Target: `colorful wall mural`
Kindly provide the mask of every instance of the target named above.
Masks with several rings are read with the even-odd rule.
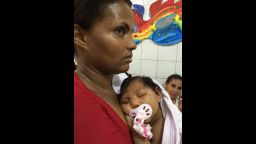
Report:
[[[149,20],[144,20],[143,18],[144,12],[145,10],[143,6],[138,4],[134,4],[132,5],[134,16],[135,22],[133,38],[136,43],[139,44],[142,40],[146,39],[150,39],[155,43],[159,45],[172,45],[182,41],[182,1],[174,2],[174,0],[168,0],[164,1],[162,0],[158,0],[151,4],[149,9],[150,15],[149,14],[150,18]]]

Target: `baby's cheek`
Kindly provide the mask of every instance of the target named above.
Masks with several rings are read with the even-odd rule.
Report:
[[[152,116],[151,117],[155,116],[157,113],[161,113],[161,111],[159,107],[154,107],[152,110]]]
[[[122,109],[126,115],[129,115],[129,113],[131,109],[128,105],[129,104],[123,104],[121,105]]]

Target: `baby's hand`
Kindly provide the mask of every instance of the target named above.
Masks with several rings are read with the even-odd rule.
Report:
[[[133,132],[132,135],[133,139],[133,143],[136,144],[151,144],[150,140],[146,138],[143,137],[136,132]]]
[[[134,118],[129,117],[131,116],[126,115],[126,118],[128,126],[130,129],[131,130],[134,144],[151,144],[150,140],[147,139],[143,137],[133,129],[134,123]]]
[[[148,104],[141,104],[140,106],[136,108],[131,110],[129,114],[130,117],[126,118],[128,119],[128,124],[132,131],[138,134],[142,137],[150,140],[153,136],[152,131],[151,133],[151,128],[149,124],[144,124],[144,120],[149,119],[152,114],[152,107]]]
[[[131,129],[132,129],[133,125],[133,120],[134,122],[133,118],[129,117],[131,116],[125,115],[128,127]]]

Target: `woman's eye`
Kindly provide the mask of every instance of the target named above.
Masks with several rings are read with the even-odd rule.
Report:
[[[118,28],[116,28],[115,32],[119,35],[123,35],[125,31],[124,28],[120,27]]]

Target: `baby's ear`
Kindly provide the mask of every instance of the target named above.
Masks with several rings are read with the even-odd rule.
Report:
[[[155,91],[157,95],[157,99],[159,103],[162,96],[162,93],[160,88],[158,86],[157,88],[156,86]]]

